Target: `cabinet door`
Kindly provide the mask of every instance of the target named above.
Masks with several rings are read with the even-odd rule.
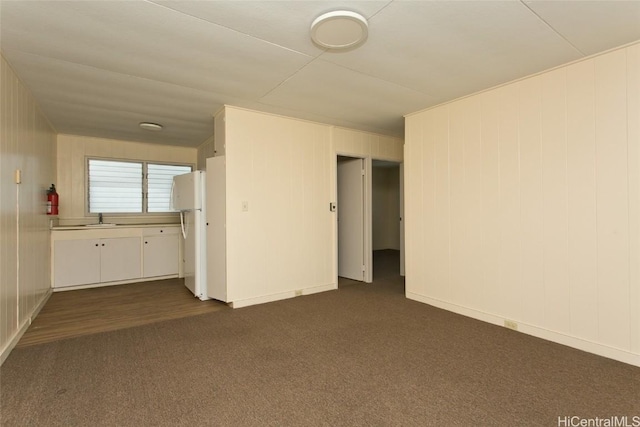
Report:
[[[176,233],[162,236],[145,236],[143,239],[143,273],[144,277],[151,277],[173,275],[177,275],[179,271],[179,237]]]
[[[86,284],[100,283],[100,240],[96,239],[85,239],[83,240],[59,240],[54,242],[54,255],[53,260],[54,280],[53,284],[54,288]]]
[[[100,239],[101,250],[100,277],[100,282],[107,282],[140,278],[141,276],[141,241],[140,237],[127,237],[125,238],[120,238]]]

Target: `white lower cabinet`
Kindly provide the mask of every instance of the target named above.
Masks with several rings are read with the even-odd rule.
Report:
[[[108,282],[135,279],[142,277],[141,270],[141,258],[140,237],[129,237],[125,238],[119,238],[101,239],[101,249],[100,282]]]
[[[54,255],[53,259],[54,271],[54,287],[61,287],[117,281],[141,278],[141,237],[125,237],[123,238],[60,240],[54,242]]]
[[[53,261],[53,287],[64,287],[85,284],[100,283],[100,239],[83,239],[81,240],[62,240],[54,242]]]
[[[151,229],[143,231],[143,277],[148,278],[162,276],[175,275],[179,274],[179,231],[177,228],[161,228],[157,229]]]
[[[179,227],[174,226],[160,227],[119,227],[101,230],[92,230],[73,228],[52,231],[52,287],[63,288],[144,281],[158,278],[179,277],[180,249]]]

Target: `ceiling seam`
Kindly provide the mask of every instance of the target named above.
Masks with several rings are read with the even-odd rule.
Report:
[[[326,59],[318,58],[333,65],[355,73],[382,81],[401,88],[412,91],[419,94],[437,99],[438,97],[430,93],[425,92],[414,88],[399,84],[399,83],[382,78],[382,77],[367,73],[345,66],[341,64],[338,64]]]
[[[158,83],[184,89],[192,90],[198,92],[217,95],[224,97],[238,98],[250,100],[250,98],[246,98],[233,95],[229,95],[204,89],[178,84],[164,80],[154,79],[133,74],[130,74],[99,67],[78,62],[70,61],[58,58],[17,49],[9,48],[4,51],[12,51],[19,52],[22,54],[46,59],[62,63],[75,65],[105,72],[121,76],[125,76],[146,81],[152,83]],[[12,63],[5,57],[6,61]]]
[[[560,37],[573,48],[584,57],[588,55],[573,44],[570,40],[557,30],[539,14],[534,10],[523,0],[519,0],[522,5],[526,8],[543,23],[550,29]]]
[[[89,105],[85,103],[72,101],[59,101],[45,98],[38,102],[43,104],[63,106],[68,106],[108,112],[116,111],[112,108],[110,108],[101,106]],[[163,114],[154,114],[154,117],[158,117],[159,119],[167,121],[167,120],[187,124],[191,124],[198,127],[199,122],[195,120],[176,118],[173,116],[170,117]],[[118,106],[117,111],[120,112],[133,115],[150,115],[144,112],[120,108]],[[207,115],[207,119],[211,116]]]
[[[320,56],[321,55],[318,56],[313,58],[308,62],[306,63],[296,70],[291,74],[265,93],[257,98],[259,102],[261,100],[279,88],[287,82],[294,77],[305,68],[317,60]]]
[[[157,3],[152,0],[143,0],[146,2],[155,6],[164,8],[172,12],[180,14],[206,23],[212,25],[220,27],[233,32],[271,45],[294,53],[313,58],[313,56],[303,52],[298,51],[294,49],[284,46],[278,44],[253,35],[249,34],[227,26],[214,22],[208,20],[167,6],[166,5]]]
[[[368,19],[372,19],[373,18],[385,9],[392,4],[395,0],[389,0],[387,4],[383,6],[377,11],[368,18]]]

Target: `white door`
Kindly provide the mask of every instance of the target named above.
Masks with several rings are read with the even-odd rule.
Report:
[[[196,281],[196,255],[197,257],[196,248],[197,244],[195,234],[196,234],[195,225],[195,211],[185,211],[182,213],[186,237],[184,240],[183,266],[184,278],[184,284],[193,294],[197,296]]]
[[[400,275],[405,277],[405,230],[404,207],[404,166],[402,162],[399,167],[399,180],[400,186],[399,190],[400,200],[400,205],[399,209],[400,215],[400,226]]]
[[[207,229],[207,276],[208,282],[207,287],[208,297],[226,302],[230,302],[227,285],[226,274],[226,172],[224,155],[206,159],[207,168],[206,183],[207,193],[206,201]]]
[[[338,229],[338,276],[360,281],[364,281],[364,163],[364,159],[345,159],[341,158],[338,162],[337,169],[338,205],[337,209]]]

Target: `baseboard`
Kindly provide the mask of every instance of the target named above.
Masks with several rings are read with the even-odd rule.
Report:
[[[333,284],[324,285],[308,288],[302,290],[302,295],[309,295],[322,292],[339,289],[338,288],[337,283],[333,283]]]
[[[251,298],[239,300],[236,300],[230,303],[230,306],[235,309],[254,305],[267,303],[292,298],[299,296],[312,294],[337,289],[337,284],[333,284],[323,285],[291,291],[267,295]]]
[[[598,343],[567,335],[524,323],[517,322],[517,331],[533,336],[591,353],[608,358],[632,365],[640,367],[640,355]],[[504,327],[505,321],[511,320],[499,316],[460,306],[432,298],[409,292],[405,293],[407,298],[462,315],[489,323]]]
[[[44,306],[53,292],[49,288],[47,292],[39,303],[28,317],[24,319],[21,325],[8,342],[0,351],[0,367],[8,357],[11,352],[15,347],[28,328]]]
[[[176,274],[161,276],[147,277],[118,281],[97,283],[84,285],[79,285],[60,287],[53,288],[53,292],[61,292],[77,290],[120,285],[146,282],[169,279],[176,278],[183,278]]]

